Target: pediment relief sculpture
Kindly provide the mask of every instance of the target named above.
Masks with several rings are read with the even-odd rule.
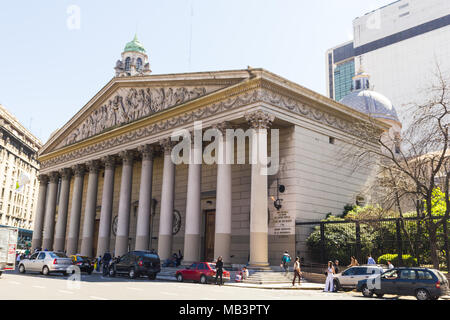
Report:
[[[108,129],[129,123],[174,106],[179,105],[198,98],[223,88],[223,86],[217,86],[199,87],[158,87],[136,88],[125,88],[121,89],[103,104],[92,112],[74,129],[66,136],[56,149],[75,143],[103,132]]]

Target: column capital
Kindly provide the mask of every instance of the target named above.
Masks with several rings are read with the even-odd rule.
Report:
[[[274,121],[275,117],[273,114],[259,110],[251,112],[248,112],[244,115],[245,119],[249,122],[250,126],[254,129],[267,129],[271,126],[273,121]]]
[[[135,154],[132,150],[127,150],[119,152],[119,157],[121,158],[124,165],[131,165],[133,162]]]
[[[41,175],[37,175],[39,176],[37,177],[40,183],[43,184],[47,184],[49,180],[49,176],[45,174],[39,174]]]
[[[59,170],[59,173],[61,177],[61,179],[65,180],[69,180],[72,174],[72,170],[69,168],[64,168]]]
[[[171,151],[175,144],[171,139],[170,137],[166,138],[165,138],[159,141],[159,143],[164,153],[168,152],[172,152]]]
[[[153,158],[155,149],[154,146],[147,144],[138,147],[138,151],[142,154],[142,159],[145,160],[152,160]]]
[[[101,160],[104,164],[106,169],[113,169],[115,167],[117,160],[116,156],[112,155],[108,155],[101,158]]]
[[[90,174],[91,173],[98,173],[100,169],[100,164],[102,163],[98,160],[91,160],[86,163],[86,167],[88,168]]]
[[[73,171],[75,176],[82,177],[84,176],[86,169],[84,165],[82,164],[79,164],[72,166],[72,171]]]
[[[60,174],[56,171],[49,173],[49,178],[51,183],[57,183],[59,180],[60,175],[58,175]]]

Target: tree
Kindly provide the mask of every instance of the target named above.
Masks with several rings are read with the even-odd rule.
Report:
[[[419,217],[424,221],[429,235],[430,255],[435,268],[439,268],[439,259],[437,251],[437,231],[440,226],[445,226],[444,230],[447,246],[447,260],[449,260],[447,223],[450,211],[449,183],[450,160],[448,127],[450,120],[450,81],[446,79],[437,65],[436,82],[427,91],[428,97],[424,103],[414,104],[411,108],[412,120],[408,128],[404,130],[401,137],[390,130],[386,130],[386,124],[370,115],[363,121],[359,121],[354,124],[355,138],[349,146],[344,147],[342,151],[345,159],[350,159],[356,167],[377,164],[378,170],[374,185],[377,193],[399,211],[401,220],[403,216],[400,203],[403,198],[408,197],[418,200],[423,200],[425,204],[423,212],[418,210]],[[433,220],[433,191],[440,185],[444,191],[446,207],[445,214],[439,219]],[[401,227],[405,229],[404,222]]]

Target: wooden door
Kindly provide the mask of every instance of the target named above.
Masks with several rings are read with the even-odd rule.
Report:
[[[94,230],[93,248],[94,257],[97,257],[97,247],[98,243],[99,229],[100,219],[96,219],[95,221]]]
[[[205,261],[214,261],[214,253],[215,231],[215,211],[207,211],[206,213],[205,228]]]

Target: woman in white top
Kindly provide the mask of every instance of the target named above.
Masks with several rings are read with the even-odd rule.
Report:
[[[334,266],[333,268],[333,264],[330,260],[328,263],[326,282],[325,285],[324,292],[333,292],[333,276],[335,273]]]

